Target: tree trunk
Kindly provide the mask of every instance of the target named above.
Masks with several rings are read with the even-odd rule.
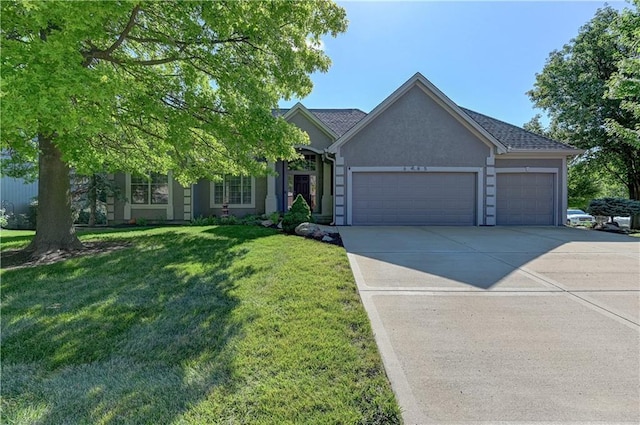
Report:
[[[61,152],[53,142],[53,137],[39,134],[38,138],[40,151],[39,156],[38,207],[37,214],[36,235],[26,250],[31,252],[33,257],[39,257],[47,253],[61,250],[70,251],[79,249],[83,247],[75,233],[71,207],[70,184],[70,171],[68,165],[63,161]]]
[[[628,185],[630,199],[640,201],[640,182],[632,177],[632,181],[631,179]],[[636,230],[640,229],[640,214],[633,214],[630,219],[630,229],[636,229]]]

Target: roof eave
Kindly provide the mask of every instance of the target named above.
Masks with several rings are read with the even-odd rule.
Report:
[[[511,155],[509,154],[518,155],[520,154],[525,155],[534,155],[557,156],[575,156],[583,154],[585,150],[571,148],[561,149],[521,149],[509,147],[507,151],[502,155]]]

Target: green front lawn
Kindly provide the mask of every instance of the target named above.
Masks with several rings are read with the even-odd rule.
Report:
[[[81,234],[82,241],[120,244],[120,249],[41,266],[2,270],[2,317],[2,423],[13,424],[135,424],[357,424],[399,424],[400,413],[386,378],[366,315],[359,300],[344,249],[258,227],[230,226],[226,227],[191,227],[92,232]],[[32,233],[1,232],[3,249],[25,246]]]

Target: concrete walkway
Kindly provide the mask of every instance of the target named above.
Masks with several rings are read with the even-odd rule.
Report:
[[[368,313],[387,372],[402,409],[405,424],[579,424],[640,424],[640,239],[581,229],[538,227],[340,227],[340,231],[363,303]]]

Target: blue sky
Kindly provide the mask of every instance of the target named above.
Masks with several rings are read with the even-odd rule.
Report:
[[[426,2],[337,2],[346,9],[349,25],[347,32],[335,38],[324,38],[325,51],[334,62],[327,74],[313,74],[314,88],[312,93],[300,101],[308,108],[357,108],[369,112],[416,72],[420,72],[455,102],[459,105],[519,126],[529,121],[537,112],[525,93],[533,87],[536,73],[542,70],[550,52],[560,48],[578,34],[579,28],[591,19],[598,8],[606,4],[601,1],[478,2],[474,1]],[[627,2],[609,1],[610,5],[618,10],[628,6]],[[291,107],[297,100],[279,103],[281,107]]]

